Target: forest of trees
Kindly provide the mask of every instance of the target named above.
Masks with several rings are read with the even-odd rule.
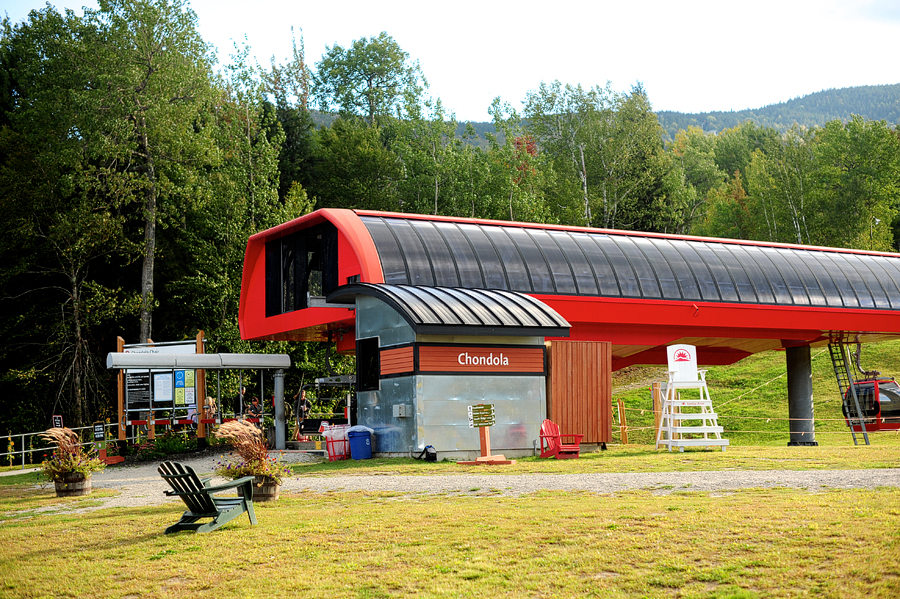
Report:
[[[249,48],[241,48],[222,66],[197,31],[197,18],[185,0],[103,0],[82,16],[45,7],[18,24],[4,20],[0,48],[0,213],[0,393],[10,408],[0,415],[0,430],[23,431],[43,429],[55,412],[72,425],[115,416],[113,379],[102,364],[119,334],[129,341],[190,339],[203,329],[210,339],[207,351],[275,351],[291,353],[294,364],[287,386],[325,373],[320,344],[246,342],[239,339],[237,316],[243,253],[249,235],[321,207],[359,208],[738,238],[894,251],[900,201],[900,137],[895,123],[858,117],[785,131],[745,121],[711,134],[695,126],[676,131],[669,141],[640,83],[622,93],[603,83],[590,87],[536,81],[519,114],[508,101],[498,97],[490,107],[495,135],[458,123],[439,98],[431,98],[422,68],[386,32],[327,48],[311,67],[299,36],[291,60],[262,67],[248,62]]]

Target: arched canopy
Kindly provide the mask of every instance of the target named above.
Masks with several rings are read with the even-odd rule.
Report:
[[[529,296],[514,292],[494,290],[430,287],[421,287],[359,283],[340,287],[327,297],[327,302],[344,303],[353,303],[357,294],[374,297],[388,304],[408,322],[415,332],[420,334],[459,335],[550,336],[553,337],[568,336],[569,323],[554,310],[543,303]]]
[[[454,222],[364,214],[360,217],[376,244],[386,284],[461,287],[480,289],[500,289],[540,295],[584,296],[789,306],[819,306],[892,310],[900,310],[900,257],[823,249],[657,236],[622,232],[552,229],[473,222]]]
[[[353,351],[354,310],[325,298],[342,285],[365,283],[428,289],[484,290],[524,294],[547,305],[571,324],[570,338],[612,341],[614,369],[631,364],[665,364],[665,346],[677,343],[696,345],[701,364],[727,364],[755,352],[806,345],[822,345],[835,338],[869,341],[900,337],[900,255],[853,250],[535,224],[364,211],[321,210],[249,238],[239,318],[244,339],[343,339],[343,350]]]

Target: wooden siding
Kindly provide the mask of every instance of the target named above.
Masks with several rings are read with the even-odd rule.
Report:
[[[410,373],[414,371],[414,350],[413,345],[399,348],[381,350],[380,357],[380,375],[384,376],[393,374]]]
[[[583,443],[610,443],[612,436],[612,406],[611,389],[612,355],[610,342],[555,340],[548,344],[549,375],[548,380],[548,418],[557,423],[562,434],[584,434]]]

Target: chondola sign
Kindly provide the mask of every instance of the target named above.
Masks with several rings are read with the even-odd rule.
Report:
[[[461,365],[477,365],[500,366],[509,366],[509,359],[501,352],[495,357],[492,351],[488,356],[471,355],[467,352],[463,352],[458,355],[457,362]]]
[[[424,373],[474,373],[507,374],[543,374],[545,370],[544,346],[441,346],[425,344],[418,346],[418,371]]]

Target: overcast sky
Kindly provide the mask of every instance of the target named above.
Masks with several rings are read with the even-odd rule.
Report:
[[[643,82],[655,110],[695,112],[757,108],[829,88],[900,83],[897,47],[900,39],[900,0],[757,0],[751,3],[722,0],[548,1],[459,0],[441,3],[393,0],[344,0],[337,2],[301,0],[192,0],[201,35],[218,49],[220,62],[228,62],[235,41],[247,41],[264,66],[273,54],[279,62],[287,60],[291,50],[291,26],[302,32],[308,65],[315,66],[327,47],[386,32],[420,65],[431,86],[428,92],[461,120],[488,121],[487,108],[497,95],[518,109],[527,92],[553,80],[590,87],[611,82],[615,91],[627,91],[637,82]],[[0,0],[0,6],[14,23],[25,19],[29,10],[45,5],[42,0]],[[97,7],[95,0],[52,0],[57,8]]]

